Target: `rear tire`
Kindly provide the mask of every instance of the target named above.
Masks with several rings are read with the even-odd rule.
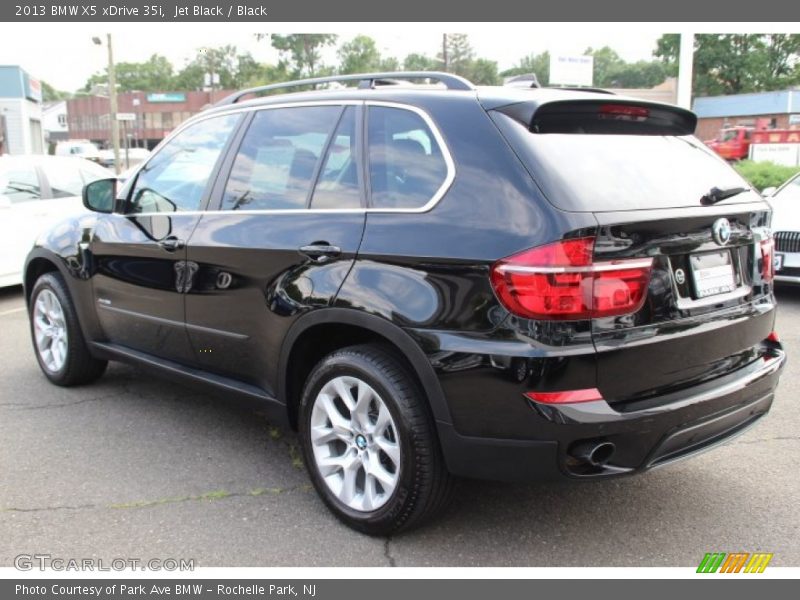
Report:
[[[90,354],[78,321],[77,314],[62,276],[56,272],[43,274],[36,282],[32,291],[29,312],[31,334],[36,358],[43,373],[53,383],[60,386],[71,386],[89,383],[100,377],[107,367],[107,361],[96,359]]]
[[[434,517],[445,507],[451,495],[453,479],[446,469],[426,399],[415,380],[401,361],[385,348],[371,344],[346,348],[328,355],[314,368],[306,384],[301,401],[299,426],[305,462],[315,488],[331,511],[348,526],[370,535],[386,535],[413,528]]]

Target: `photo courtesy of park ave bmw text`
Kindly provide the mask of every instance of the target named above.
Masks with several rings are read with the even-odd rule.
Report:
[[[131,0],[60,0],[0,7],[0,598],[300,598],[517,597],[531,592],[632,594],[669,598],[709,585],[728,598],[799,578],[798,497],[800,300],[800,8],[766,0],[757,6],[737,1],[720,11],[684,0],[652,6],[627,0],[529,6],[505,0],[484,6],[422,3]]]

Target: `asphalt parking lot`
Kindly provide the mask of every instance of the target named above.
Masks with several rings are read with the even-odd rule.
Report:
[[[41,553],[67,558],[195,558],[197,566],[696,566],[706,551],[773,551],[773,566],[800,566],[800,481],[796,467],[800,462],[798,391],[800,344],[800,289],[779,291],[778,329],[790,356],[771,414],[755,428],[722,447],[688,461],[638,477],[592,483],[507,484],[463,482],[447,516],[423,529],[388,539],[369,538],[348,530],[329,514],[308,483],[294,434],[274,428],[256,413],[153,377],[129,366],[112,364],[103,379],[90,387],[63,389],[50,385],[40,373],[31,348],[21,288],[0,289],[0,566],[12,566],[15,555]]]

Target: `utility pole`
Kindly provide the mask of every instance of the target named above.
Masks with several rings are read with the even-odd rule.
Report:
[[[115,66],[113,57],[112,38],[109,32],[107,38],[108,62],[109,95],[110,103],[111,133],[115,167],[115,173],[120,174],[120,152],[119,123],[117,119],[118,110],[116,85]]]
[[[443,64],[443,71],[447,71],[449,66],[448,53],[447,38],[447,34],[443,32],[443,44],[442,48]]]
[[[108,88],[110,108],[110,122],[111,139],[114,156],[114,165],[115,173],[120,174],[120,151],[119,124],[117,120],[117,114],[118,110],[117,99],[115,69],[113,56],[112,37],[108,32],[106,46],[107,44],[108,62],[107,70],[108,72]],[[93,37],[92,40],[95,45],[102,45],[102,40],[98,37]]]

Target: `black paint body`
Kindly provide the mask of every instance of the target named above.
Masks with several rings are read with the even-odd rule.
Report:
[[[783,361],[781,345],[767,340],[775,322],[772,287],[760,279],[757,250],[769,224],[769,207],[752,191],[733,204],[616,212],[566,212],[551,205],[492,118],[492,108],[503,105],[503,90],[481,99],[473,92],[375,89],[295,94],[212,110],[244,110],[237,139],[254,111],[278,102],[377,101],[411,105],[427,113],[439,129],[455,164],[455,178],[439,202],[425,212],[329,211],[242,213],[218,210],[232,150],[218,163],[200,212],[150,216],[89,214],[59,225],[39,241],[28,258],[25,285],[29,291],[39,274],[57,268],[66,278],[92,351],[102,357],[126,360],[239,397],[259,400],[275,420],[293,423],[298,398],[315,350],[380,339],[402,355],[427,395],[449,469],[459,475],[511,480],[562,474],[577,477],[613,475],[647,469],[726,439],[767,412]],[[646,305],[634,315],[590,321],[533,321],[511,316],[496,298],[488,276],[493,262],[522,250],[577,235],[595,235],[597,259],[655,257]],[[711,236],[712,221],[724,215],[734,224],[731,242],[748,294],[726,301],[700,305],[682,297],[671,270],[690,253],[718,248]],[[579,441],[600,439],[615,442],[617,451],[608,466],[590,471],[571,462],[568,450]],[[535,405],[523,393],[597,388],[607,400],[559,406]],[[342,249],[334,259],[318,264],[297,250],[320,241]],[[172,236],[186,242],[184,247],[169,249],[161,243]],[[121,190],[117,208],[121,207],[131,184]],[[504,104],[521,101],[515,93]]]

